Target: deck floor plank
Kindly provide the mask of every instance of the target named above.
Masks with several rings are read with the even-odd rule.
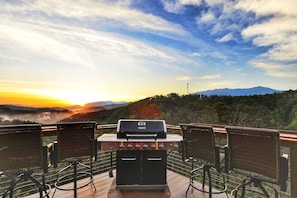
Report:
[[[109,190],[110,189],[115,178],[115,169],[114,171],[114,177],[110,178],[108,172],[97,175],[94,176],[94,183],[96,187],[96,191],[94,191],[93,185],[88,185],[88,186],[78,190],[77,198],[107,198]],[[189,179],[188,178],[168,170],[167,173],[167,180],[169,188],[171,194],[170,198],[186,198],[185,193],[189,183]],[[54,197],[60,198],[73,198],[73,191],[66,191],[56,190]],[[209,196],[208,194],[197,191],[192,192],[194,193],[189,192],[187,198],[193,198],[197,197],[202,198],[208,198]],[[228,197],[224,194],[217,195],[213,195],[214,198],[224,198]],[[38,194],[34,194],[26,197],[27,198],[39,198]],[[62,187],[72,187],[73,183],[67,184]],[[50,195],[51,198],[54,192],[54,189],[52,189]],[[84,181],[79,181],[82,182]]]

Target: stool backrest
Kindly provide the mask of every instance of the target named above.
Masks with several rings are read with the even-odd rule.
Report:
[[[183,130],[184,148],[185,152],[185,157],[187,158],[192,157],[195,159],[199,159],[207,162],[212,164],[213,166],[215,163],[215,141],[214,134],[213,130],[211,126],[194,124],[181,124],[181,126]]]
[[[280,162],[279,164],[280,154],[280,146],[279,131],[270,129],[249,128],[245,127],[226,127],[228,141],[229,159],[229,168],[236,170],[244,170],[249,171],[256,174],[260,174],[268,177],[272,179],[276,182],[280,181],[279,180],[279,170]]]
[[[37,124],[27,124],[25,125],[4,125],[0,126],[0,170],[10,170],[23,168],[36,167],[43,167],[42,154],[42,133],[41,126]]]
[[[74,157],[89,156],[93,156],[94,148],[95,135],[96,123],[94,122],[70,122],[68,123],[61,123],[57,125],[57,129],[58,151],[58,161],[60,161],[67,158]]]

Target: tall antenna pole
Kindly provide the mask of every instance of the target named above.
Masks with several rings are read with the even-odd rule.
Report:
[[[189,94],[189,83],[187,83],[187,94]]]

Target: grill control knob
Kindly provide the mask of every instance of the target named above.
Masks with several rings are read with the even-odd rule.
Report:
[[[136,144],[135,147],[136,149],[140,149],[140,145],[138,144]]]
[[[119,147],[119,149],[124,149],[125,148],[124,144],[120,144]]]
[[[148,144],[144,144],[143,147],[143,149],[148,149]]]
[[[179,145],[178,144],[174,144],[174,149],[178,149],[179,147]]]
[[[164,147],[164,144],[160,144],[159,147],[160,149],[164,149],[165,145]]]
[[[132,149],[133,147],[133,145],[132,144],[128,144],[127,147],[128,149]]]
[[[155,143],[154,145],[153,143],[151,146],[152,149],[155,149],[156,147]]]

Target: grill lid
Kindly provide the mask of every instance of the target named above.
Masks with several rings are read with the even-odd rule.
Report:
[[[166,138],[166,131],[167,133],[166,125],[164,120],[146,120],[126,119],[122,119],[118,121],[117,130],[117,138],[125,138],[129,139],[129,138],[140,139],[144,139],[155,138],[153,139],[160,138]]]

